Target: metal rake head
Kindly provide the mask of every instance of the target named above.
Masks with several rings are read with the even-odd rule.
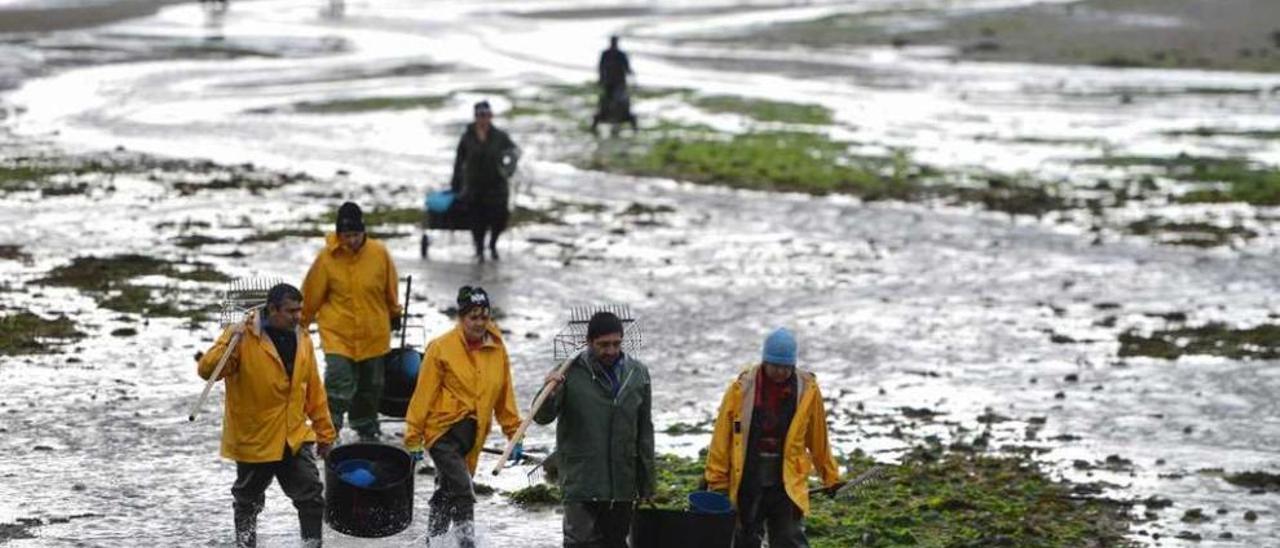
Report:
[[[553,349],[554,359],[558,361],[567,359],[585,348],[588,324],[592,316],[599,312],[611,312],[623,322],[623,352],[631,354],[639,350],[643,342],[643,332],[640,322],[635,318],[628,305],[601,305],[599,306],[573,307],[569,311],[569,319],[564,327],[553,339]]]
[[[221,325],[225,326],[243,321],[244,317],[250,310],[265,305],[269,290],[276,285],[284,283],[282,279],[271,277],[259,277],[255,278],[241,278],[228,283],[223,292],[223,298],[221,302],[219,320]]]
[[[888,479],[891,471],[889,467],[882,465],[874,465],[873,467],[865,471],[839,488],[834,495],[836,498],[860,498],[871,488],[884,482]]]

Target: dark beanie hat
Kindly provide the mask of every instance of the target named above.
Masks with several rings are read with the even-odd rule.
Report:
[[[336,222],[336,230],[338,233],[349,232],[365,232],[365,227],[362,216],[362,212],[358,205],[353,202],[345,202],[338,210]]]
[[[490,308],[491,306],[487,292],[481,287],[464,286],[459,289],[457,300],[457,304],[460,315],[469,312],[470,309],[478,307]]]
[[[589,320],[587,332],[587,340],[590,341],[602,336],[615,333],[621,334],[624,332],[622,321],[615,314],[601,311],[594,314]]]

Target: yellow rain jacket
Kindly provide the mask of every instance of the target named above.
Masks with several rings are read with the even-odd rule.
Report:
[[[221,445],[221,456],[238,462],[249,463],[273,462],[281,460],[286,444],[295,455],[306,442],[334,443],[336,432],[332,424],[325,390],[316,364],[312,341],[306,331],[300,327],[296,329],[298,338],[292,377],[287,376],[283,363],[270,337],[263,333],[258,320],[245,329],[219,377],[225,380],[226,394]],[[198,362],[198,374],[206,380],[210,377],[230,342],[232,331],[228,328]]]
[[[475,443],[466,457],[469,469],[473,475],[495,413],[505,435],[510,439],[521,423],[511,378],[510,362],[499,329],[490,322],[485,342],[478,349],[469,351],[462,329],[458,326],[433,340],[427,346],[415,389],[405,416],[406,428],[404,443],[411,451],[429,448],[453,425],[469,417],[475,418],[477,425]]]
[[[306,327],[318,320],[323,351],[361,361],[386,354],[390,346],[390,317],[400,313],[397,271],[389,253],[381,242],[368,237],[357,253],[353,254],[341,245],[336,233],[326,235],[326,247],[319,253],[306,276],[301,289],[303,296],[302,326]]]
[[[798,375],[796,411],[786,435],[783,450],[783,484],[790,499],[807,515],[809,510],[808,475],[816,467],[824,486],[833,486],[839,482],[839,473],[828,443],[824,404],[815,377],[812,373],[797,369],[794,375]],[[710,489],[727,492],[735,508],[744,470],[755,396],[755,387],[760,365],[746,369],[726,392],[721,403],[705,468],[705,478]]]

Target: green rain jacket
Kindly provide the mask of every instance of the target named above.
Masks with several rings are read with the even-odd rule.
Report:
[[[566,374],[566,381],[543,404],[533,417],[536,422],[544,425],[558,419],[556,427],[558,474],[564,502],[605,501],[629,501],[653,496],[655,487],[654,456],[654,434],[651,409],[651,386],[649,372],[642,363],[624,354],[618,379],[620,386],[615,397],[609,377],[587,350],[575,357]]]

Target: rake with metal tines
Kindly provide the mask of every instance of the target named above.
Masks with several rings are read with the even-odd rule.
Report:
[[[624,333],[622,348],[625,353],[632,353],[639,350],[643,341],[643,334],[640,323],[632,315],[628,305],[604,305],[591,307],[574,307],[569,310],[569,319],[565,326],[553,339],[553,358],[562,361],[555,371],[555,375],[544,385],[531,405],[528,414],[508,443],[492,473],[496,475],[504,468],[508,459],[516,444],[521,441],[536,412],[540,409],[545,400],[559,385],[563,376],[574,359],[587,345],[586,337],[590,318],[598,312],[611,312],[622,321]]]
[[[231,281],[224,290],[220,308],[219,318],[220,326],[224,328],[231,325],[241,323],[254,316],[259,309],[265,306],[269,290],[283,281],[277,278],[245,278]],[[200,397],[193,405],[187,419],[193,422],[210,392],[213,385],[218,379],[229,358],[236,348],[242,336],[243,331],[237,331],[232,336],[217,365],[208,379]]]
[[[825,493],[834,498],[843,499],[851,499],[861,497],[865,491],[885,481],[891,470],[887,465],[875,465],[868,469],[851,480],[828,487],[822,487],[809,490],[810,494]]]

